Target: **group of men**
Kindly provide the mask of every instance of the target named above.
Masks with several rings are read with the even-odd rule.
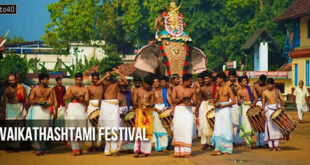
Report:
[[[193,134],[197,127],[203,149],[210,147],[215,149],[213,155],[232,154],[234,145],[239,145],[245,142],[251,149],[254,132],[246,115],[248,110],[257,105],[261,106],[267,118],[265,129],[265,133],[257,133],[257,146],[269,145],[272,150],[279,151],[279,140],[283,137],[281,133],[271,122],[270,116],[276,109],[284,106],[285,102],[279,90],[274,87],[274,79],[261,75],[257,83],[252,86],[248,86],[249,80],[246,75],[238,77],[235,71],[229,72],[229,81],[226,81],[226,74],[222,72],[216,73],[215,82],[211,73],[203,72],[198,75],[197,81],[193,83],[193,76],[189,74],[182,75],[174,74],[170,77],[149,75],[142,79],[135,75],[132,89],[128,84],[127,80],[116,66],[105,72],[101,78],[98,72],[92,73],[92,84],[87,87],[83,86],[83,76],[80,72],[75,75],[75,84],[66,89],[61,83],[61,79],[57,78],[57,85],[53,88],[49,88],[49,75],[44,73],[39,75],[39,85],[33,88],[28,97],[23,86],[17,83],[13,74],[8,77],[9,85],[4,91],[3,98],[6,120],[13,120],[24,119],[31,120],[40,120],[39,123],[32,122],[31,125],[49,126],[53,115],[57,117],[58,109],[65,107],[65,114],[66,126],[75,127],[93,127],[88,118],[95,110],[100,110],[98,127],[124,127],[124,116],[131,111],[135,111],[135,127],[145,128],[149,141],[134,141],[132,147],[135,157],[150,155],[153,147],[158,151],[166,152],[170,145],[174,147],[174,157],[190,157],[192,144]],[[118,141],[105,141],[104,154],[117,156],[117,154],[126,143]],[[169,136],[165,125],[160,121],[160,114],[169,108],[173,117],[172,125],[173,137]],[[72,148],[73,155],[82,155],[84,141],[70,141],[66,143]],[[32,142],[37,155],[44,155],[46,148],[46,142]],[[215,120],[213,129],[206,119],[206,115],[215,107]],[[9,144],[10,149],[17,149],[19,144]],[[95,148],[95,141],[89,150]]]

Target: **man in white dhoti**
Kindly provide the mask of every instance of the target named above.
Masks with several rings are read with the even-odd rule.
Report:
[[[266,84],[267,76],[263,74],[261,75],[260,75],[259,79],[253,86],[258,98],[258,102],[257,100],[256,105],[262,107],[262,96],[263,90],[264,92],[267,88]],[[256,146],[259,147],[263,147],[268,145],[266,144],[268,143],[264,142],[265,133],[263,132],[261,133],[257,132],[256,135],[257,139],[256,142]]]
[[[233,127],[231,117],[231,106],[235,104],[235,97],[232,90],[229,86],[227,86],[225,82],[226,78],[225,72],[221,72],[217,74],[216,79],[218,87],[217,86],[216,93],[216,98],[215,96],[216,105],[215,103],[216,111],[215,118],[214,131],[212,139],[212,144],[216,146],[215,147],[214,153],[211,154],[215,156],[218,155],[222,155],[223,153],[226,155],[232,154],[233,148]],[[231,100],[230,102],[228,101]]]
[[[164,92],[160,85],[160,79],[157,77],[154,78],[153,86],[153,90],[155,94],[155,110],[153,113],[153,141],[155,144],[155,150],[158,151],[167,151],[168,141],[168,134],[164,126],[159,117],[162,112],[166,109],[166,106],[164,102]]]
[[[87,126],[87,122],[86,105],[88,104],[89,98],[89,92],[87,88],[83,86],[83,76],[80,72],[75,75],[75,85],[71,86],[67,91],[63,99],[67,102],[69,102],[68,107],[66,111],[65,122],[66,127],[69,127],[82,128]],[[73,139],[75,140],[69,142],[71,146],[73,153],[74,156],[82,155],[83,151],[84,142],[77,139]]]
[[[94,72],[93,74],[92,72],[92,85],[90,85],[87,87],[89,94],[89,103],[87,109],[87,126],[90,127],[98,127],[98,125],[99,113],[97,117],[93,116],[100,108],[99,102],[100,102],[102,96],[103,88],[102,86],[96,84],[100,77],[99,73],[98,72]],[[92,151],[97,150],[96,146],[100,145],[100,142],[98,141],[93,141],[92,143],[91,141],[91,146],[88,150],[88,151]],[[93,124],[90,120],[90,117],[95,117],[93,121]],[[97,118],[97,124],[95,121]]]
[[[201,144],[203,145],[202,149],[207,149],[208,147],[212,147],[211,142],[212,137],[213,133],[213,129],[208,122],[206,118],[206,116],[210,110],[214,109],[213,102],[214,97],[216,92],[216,85],[213,84],[212,79],[212,75],[206,72],[202,72],[200,75],[204,80],[204,82],[200,88],[198,95],[198,99],[199,111],[199,123],[198,134],[201,138]]]
[[[257,96],[255,91],[252,87],[248,86],[249,80],[247,76],[242,76],[240,77],[239,78],[239,82],[241,86],[237,93],[238,97],[238,103],[241,104],[241,114],[242,118],[241,123],[241,128],[240,137],[245,139],[246,143],[248,146],[251,151],[252,140],[252,136],[254,135],[254,130],[253,132],[252,127],[248,119],[247,113],[250,108],[253,108],[257,101]]]
[[[293,95],[295,96],[293,98],[294,104],[297,108],[299,123],[302,123],[302,119],[303,119],[304,112],[307,112],[309,108],[308,108],[307,104],[309,103],[307,102],[309,95],[309,93],[306,87],[304,87],[304,81],[302,80],[299,81],[299,86],[295,88]]]
[[[4,92],[3,97],[1,101],[2,101],[3,110],[5,110],[5,114],[6,126],[9,127],[23,127],[25,123],[21,120],[24,120],[26,114],[27,114],[26,110],[25,105],[27,101],[27,97],[25,88],[21,86],[22,85],[16,83],[15,76],[14,74],[10,74],[8,77],[9,86],[4,89]],[[20,149],[20,142],[16,141],[17,142],[7,142],[7,150],[10,151],[15,151]]]
[[[46,73],[41,73],[39,76],[39,86],[36,87],[31,90],[29,98],[29,105],[31,106],[28,113],[27,118],[27,125],[31,127],[47,127],[51,126],[51,114],[53,111],[53,109],[55,94],[53,89],[48,87],[49,83],[49,75]],[[39,156],[45,154],[46,146],[46,142],[42,141],[33,141],[32,145],[35,150],[36,150],[36,154]]]
[[[280,140],[283,139],[283,136],[279,129],[271,122],[271,116],[273,112],[280,108],[284,108],[285,102],[281,94],[280,90],[276,89],[274,86],[274,81],[272,78],[268,78],[270,79],[267,79],[267,90],[264,91],[262,95],[262,108],[265,109],[266,120],[265,129],[265,138],[264,140],[269,143],[268,144],[271,150],[274,151],[279,151]],[[280,100],[281,104],[278,103],[278,100]],[[266,107],[265,105],[266,101],[267,103]]]
[[[119,102],[118,98],[117,100],[117,95],[120,89],[121,84],[122,85],[128,85],[128,83],[124,75],[120,73],[120,72],[117,67],[118,66],[116,66],[104,72],[107,73],[95,84],[99,85],[103,85],[103,92],[101,104],[100,108],[99,125],[101,127],[118,128],[120,124]],[[117,156],[117,152],[118,152],[120,148],[119,143],[118,141],[106,141],[105,148],[105,155],[109,156],[114,155],[112,156]],[[115,76],[119,76],[119,79],[116,79]]]
[[[239,146],[243,144],[243,140],[244,139],[240,138],[241,124],[241,112],[240,108],[241,108],[238,104],[237,97],[235,97],[236,99],[234,106],[233,104],[231,110],[231,115],[233,126],[234,140],[233,144],[237,146]],[[229,81],[226,82],[226,85],[230,87],[232,90],[235,96],[237,96],[237,93],[238,91],[241,87],[238,81],[238,79],[237,72],[233,70],[230,70],[228,74]],[[230,100],[229,103],[231,100],[230,98]]]
[[[126,85],[121,85],[124,83],[121,83],[120,90],[117,95],[117,99],[119,100],[119,104],[120,122],[120,127],[128,127],[125,122],[124,119],[129,110],[132,110],[132,98],[130,90],[126,89],[129,87]],[[122,138],[123,140],[119,142],[120,148],[122,150],[126,150],[130,149],[132,150],[134,145],[133,141],[125,141],[124,139],[125,137],[129,137],[129,134],[126,135],[126,131],[122,131]]]
[[[193,82],[193,79],[191,74],[186,74],[182,76],[183,81],[182,85],[176,86],[172,91],[172,104],[176,106],[173,113],[174,113],[173,124],[173,129],[174,135],[172,144],[174,147],[174,157],[190,157],[192,144],[192,139],[193,133],[192,135],[193,127],[194,123],[193,122],[194,117],[193,115],[192,106],[196,106],[197,100],[196,98],[197,96],[194,89],[191,86]]]

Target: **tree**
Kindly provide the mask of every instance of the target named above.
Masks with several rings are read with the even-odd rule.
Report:
[[[24,81],[28,72],[28,63],[26,57],[21,56],[17,54],[8,54],[2,59],[0,59],[0,79],[3,80],[7,80],[9,74],[20,74]]]
[[[81,0],[69,0],[67,1],[60,1],[48,6],[51,16],[52,23],[47,24],[44,38],[47,43],[57,48],[63,48],[68,46],[70,42],[81,42],[88,43],[92,40],[103,40],[107,43],[105,49],[108,53],[121,54],[133,53],[135,47],[139,48],[147,43],[154,38],[154,21],[159,15],[159,10],[165,10],[171,0],[111,0],[107,1],[93,0],[89,1]],[[283,12],[294,0],[193,0],[187,1],[183,0],[181,11],[184,16],[184,20],[187,24],[185,31],[189,33],[193,40],[193,45],[203,49],[209,60],[208,67],[214,70],[221,70],[222,64],[228,60],[237,60],[238,62],[244,60],[246,52],[240,49],[243,43],[252,35],[255,30],[264,27],[275,39],[279,44],[283,44],[286,31],[289,26],[273,22],[273,19]],[[272,52],[271,61],[271,65],[281,65],[284,61],[278,60],[274,60],[280,57],[281,52]],[[253,64],[250,62],[246,69],[253,69]],[[247,61],[252,62],[251,55]],[[113,46],[113,51],[107,50]]]
[[[24,38],[22,37],[14,37],[12,38],[8,37],[6,44],[16,43],[20,43],[25,42]]]

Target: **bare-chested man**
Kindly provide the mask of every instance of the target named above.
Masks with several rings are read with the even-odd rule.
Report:
[[[133,78],[133,85],[134,85],[131,90],[132,96],[132,98],[134,94],[137,89],[141,87],[142,82],[140,77],[138,75],[134,75]]]
[[[135,110],[136,112],[136,119],[135,117],[137,127],[146,129],[146,137],[150,140],[148,141],[144,141],[136,140],[135,143],[134,149],[135,157],[139,157],[139,154],[144,154],[144,156],[146,156],[150,155],[152,147],[153,121],[153,115],[155,100],[155,94],[153,90],[152,91],[153,78],[150,74],[144,78],[143,86],[140,88],[134,93],[133,100],[135,107],[139,107]]]
[[[2,100],[2,104],[5,116],[5,120],[7,120],[6,125],[6,126],[11,127],[21,127],[24,125],[22,121],[20,121],[24,119],[27,112],[26,111],[25,105],[27,101],[26,91],[24,87],[23,87],[19,84],[16,83],[15,76],[14,74],[10,74],[8,77],[9,86],[4,89],[4,92]],[[8,142],[7,145],[7,150],[10,151],[15,151],[20,149],[20,142]]]
[[[162,123],[159,118],[159,115],[168,107],[167,104],[168,104],[166,94],[167,90],[164,90],[160,85],[160,80],[157,76],[156,78],[155,76],[153,84],[153,88],[155,95],[155,111],[157,112],[153,112],[153,120],[154,118],[153,125],[153,143],[155,143],[155,150],[158,151],[166,151],[168,144],[168,134]]]
[[[176,74],[172,74],[171,79],[171,83],[168,89],[167,93],[168,97],[167,98],[168,102],[170,105],[172,109],[171,113],[175,112],[174,111],[174,107],[176,106],[172,103],[172,92],[174,88],[180,85],[181,81],[180,75]]]
[[[234,141],[234,145],[239,146],[243,144],[243,140],[244,139],[240,138],[241,124],[241,115],[240,106],[239,106],[237,101],[237,97],[235,97],[236,101],[234,102],[237,104],[232,105],[231,114],[231,116],[233,124]],[[232,70],[230,70],[228,74],[228,76],[229,80],[226,83],[226,85],[230,87],[232,90],[235,96],[237,96],[237,92],[241,87],[239,83],[238,82],[238,77],[236,71]]]
[[[253,85],[254,87],[254,91],[255,89],[258,99],[256,105],[260,106],[261,108],[262,106],[262,94],[267,88],[266,82],[267,78],[267,76],[263,74],[259,76],[258,82]],[[263,132],[261,133],[257,133],[256,136],[257,136],[256,145],[258,147],[262,147],[267,146],[267,144],[264,140],[264,137],[265,133]]]
[[[55,94],[53,88],[49,88],[49,75],[46,73],[41,73],[39,76],[39,85],[31,90],[29,98],[29,103],[31,107],[30,107],[27,118],[29,120],[33,120],[35,121],[30,121],[32,126],[37,127],[46,127],[50,126],[51,118],[51,106],[55,105],[54,104],[54,102]],[[35,141],[33,143],[33,147],[36,151],[37,156],[41,155],[45,155],[46,146],[45,142],[41,142]]]
[[[99,126],[104,127],[108,127],[112,128],[113,127],[118,128],[120,123],[119,102],[117,98],[118,93],[121,85],[128,85],[128,83],[124,75],[120,73],[119,69],[116,66],[106,71],[105,75],[97,82],[97,85],[103,85],[103,92],[100,110],[99,125]],[[114,155],[112,156],[117,156],[117,152],[119,151],[118,141],[107,141],[105,145],[105,155],[109,156]],[[119,79],[116,78],[116,76],[119,76]]]
[[[268,77],[267,82],[267,90],[264,91],[262,95],[262,108],[265,109],[265,114],[267,118],[266,120],[265,131],[265,138],[264,140],[268,142],[270,149],[274,151],[278,151],[279,149],[280,141],[283,137],[283,136],[279,129],[274,125],[273,124],[270,119],[273,112],[280,108],[284,108],[285,102],[282,95],[280,90],[275,88],[274,81],[274,79]],[[279,99],[281,102],[280,104],[278,101]]]
[[[163,76],[160,78],[160,82],[161,88],[163,88],[168,89],[169,87],[169,78],[167,76]]]
[[[231,117],[231,106],[235,104],[235,100],[236,100],[232,90],[229,86],[227,86],[225,81],[226,79],[226,74],[223,72],[219,72],[216,77],[217,84],[216,95],[215,102],[216,100],[215,108],[216,106],[215,120],[213,138],[212,137],[213,143],[214,145],[215,143],[215,150],[213,154],[211,155],[221,155],[222,153],[227,154],[232,154],[233,146],[233,129]]]
[[[196,105],[197,101],[196,97],[195,90],[191,87],[193,82],[193,78],[191,74],[186,74],[182,76],[183,81],[182,85],[177,86],[173,89],[172,94],[172,101],[173,105],[176,105],[174,111],[173,125],[174,131],[174,140],[172,145],[174,145],[175,152],[174,153],[174,157],[190,157],[191,151],[192,142],[193,120],[194,120],[193,111],[192,107]]]
[[[254,107],[257,101],[257,96],[255,91],[253,87],[248,86],[249,80],[247,76],[243,76],[239,77],[239,82],[241,86],[241,88],[237,91],[238,101],[239,105],[241,105],[241,114],[242,118],[241,123],[240,137],[245,139],[246,143],[248,146],[251,151],[252,140],[252,137],[254,134],[252,127],[249,121],[247,116],[247,112],[249,109]]]
[[[87,109],[87,117],[89,117],[90,117],[91,114],[95,112],[95,111],[100,109],[99,104],[100,101],[102,96],[103,88],[101,85],[97,85],[97,81],[99,80],[100,76],[101,75],[97,72],[93,72],[95,73],[92,73],[92,84],[87,87],[89,94],[89,103]],[[91,123],[89,119],[89,118],[88,118],[87,123],[88,127],[97,127],[98,125],[98,123]],[[89,151],[93,151],[98,149],[95,146],[95,142],[92,142],[91,147],[87,150]]]
[[[213,131],[210,125],[206,119],[206,115],[210,110],[214,108],[213,103],[214,99],[213,96],[215,95],[216,91],[216,87],[212,80],[213,79],[211,73],[205,72],[201,72],[202,76],[204,80],[203,84],[201,86],[199,91],[198,92],[198,102],[197,107],[199,107],[199,127],[198,134],[200,134],[201,140],[201,144],[203,145],[202,149],[206,149],[211,146],[211,140],[213,132]]]
[[[87,88],[83,86],[83,77],[82,73],[79,73],[75,74],[75,85],[69,87],[63,99],[67,102],[69,101],[68,107],[66,111],[66,117],[65,115],[66,123],[66,127],[86,127],[87,125],[87,119],[86,108],[88,104],[89,98],[89,92]],[[84,142],[80,141],[72,141],[70,142],[72,149],[74,157],[75,156],[81,155],[82,153]]]

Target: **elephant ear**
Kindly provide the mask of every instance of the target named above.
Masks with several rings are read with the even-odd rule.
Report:
[[[193,73],[199,73],[204,71],[207,70],[207,66],[206,68],[207,62],[207,58],[206,56],[202,50],[196,47],[193,47],[191,51],[191,59],[189,65],[190,63],[188,70],[188,72]]]
[[[139,50],[135,58],[134,65],[134,67],[140,70],[147,72],[154,73],[155,75],[156,69],[159,65],[158,56],[160,54],[160,50],[157,44],[149,44],[147,45],[146,45]]]

